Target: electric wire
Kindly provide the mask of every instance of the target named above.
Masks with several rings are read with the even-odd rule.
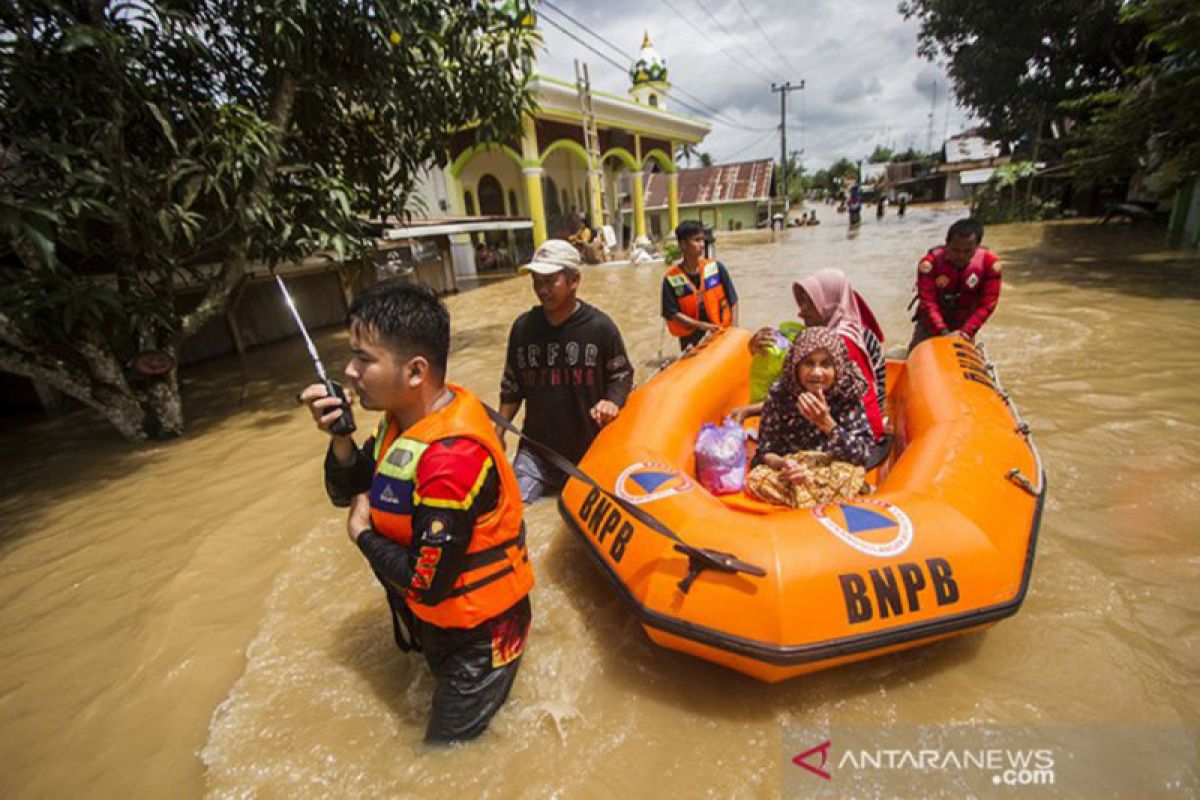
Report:
[[[753,132],[760,132],[764,130],[777,130],[777,125],[767,129],[742,125],[726,118],[723,114],[702,101],[695,98],[695,102],[708,106],[709,111],[681,99],[675,98],[678,103],[688,109],[704,117],[709,117],[715,122],[731,128]],[[573,33],[553,18],[543,13],[541,18],[575,42],[623,73],[628,67],[619,63],[613,59]],[[691,96],[679,87],[673,86],[677,92],[685,96]],[[548,2],[543,4],[549,6]]]
[[[761,61],[755,53],[726,33],[725,35],[753,62],[764,69],[767,73],[771,73],[777,70]],[[693,0],[700,8],[713,22],[717,30],[725,31],[728,27],[720,21],[708,7],[704,4],[703,0]]]
[[[749,9],[742,0],[737,0],[738,4],[746,15],[762,35],[764,39],[771,47],[787,68],[793,73],[799,72],[791,63],[787,57],[774,42],[763,27],[757,21]]]

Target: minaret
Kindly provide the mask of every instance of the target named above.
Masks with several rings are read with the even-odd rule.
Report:
[[[629,72],[632,82],[629,92],[636,103],[666,111],[667,92],[670,88],[666,61],[656,52],[646,31],[639,56],[630,68]]]

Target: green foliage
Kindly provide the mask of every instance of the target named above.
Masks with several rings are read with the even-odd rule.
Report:
[[[1048,219],[1061,216],[1062,208],[1055,202],[1018,190],[1022,182],[1031,178],[1038,171],[1032,161],[1017,161],[997,167],[988,183],[979,189],[973,198],[971,216],[986,224],[1028,220]]]
[[[868,162],[873,164],[880,163],[888,163],[896,159],[893,152],[890,148],[885,147],[881,145],[877,145],[872,153],[868,157]]]
[[[52,356],[123,393],[75,349],[74,340],[85,331],[98,332],[115,362],[147,347],[171,352],[221,307],[248,264],[299,260],[319,252],[350,261],[369,252],[361,218],[406,214],[419,171],[430,162],[446,163],[453,139],[471,129],[480,140],[507,140],[517,136],[521,111],[531,108],[522,66],[532,54],[525,2],[502,4],[433,0],[317,0],[129,0],[123,1],[17,0],[0,8],[0,368],[26,373]],[[205,289],[205,302],[192,314],[180,314],[177,294],[184,285]]]
[[[679,262],[682,258],[682,253],[677,241],[672,240],[664,244],[662,252],[664,260],[668,264],[673,264]]]
[[[712,167],[714,162],[710,153],[706,152],[700,152],[699,157],[700,165],[703,167]]]
[[[1129,80],[1123,87],[1094,93],[1071,106],[1091,120],[1076,134],[1080,145],[1068,154],[1083,181],[1095,184],[1124,179],[1139,173],[1145,174],[1147,187],[1165,196],[1200,171],[1200,119],[1195,112],[1200,106],[1200,11],[1191,0],[1140,0],[1127,4],[1122,11],[1122,24],[1148,31],[1140,59],[1125,70]]]
[[[1121,86],[1126,79],[1125,68],[1134,60],[1142,34],[1138,27],[1118,24],[1123,0],[1064,0],[1052,3],[997,3],[990,0],[902,0],[898,10],[907,18],[920,21],[919,53],[931,60],[945,61],[958,101],[985,120],[997,138],[1036,140],[1063,102],[1078,99],[1096,91]]]

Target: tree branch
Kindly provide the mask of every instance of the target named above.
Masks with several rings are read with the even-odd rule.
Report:
[[[274,94],[268,114],[268,122],[273,126],[276,139],[259,165],[249,187],[239,200],[237,217],[241,218],[247,205],[268,188],[275,176],[295,100],[297,85],[290,73],[284,71],[281,75]],[[181,342],[194,335],[206,322],[224,309],[230,295],[244,275],[247,258],[247,247],[242,243],[232,247],[232,251],[223,263],[217,280],[213,282],[196,308],[181,320],[177,341]]]

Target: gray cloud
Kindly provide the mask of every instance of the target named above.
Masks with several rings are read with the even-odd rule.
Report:
[[[671,83],[717,109],[732,125],[713,120],[713,131],[701,146],[719,161],[778,156],[778,141],[779,96],[770,92],[770,82],[805,80],[807,88],[788,97],[788,150],[804,148],[804,165],[813,170],[842,157],[863,158],[877,145],[926,146],[933,81],[938,83],[934,125],[935,146],[946,129],[952,133],[972,123],[968,115],[947,101],[948,80],[940,68],[916,56],[916,22],[905,21],[896,11],[895,0],[867,0],[835,4],[820,0],[699,0],[718,19],[715,25],[696,0],[615,0],[599,3],[576,0],[553,0],[555,5],[616,45],[629,59],[598,43],[547,7],[541,11],[624,66],[639,50],[644,29],[648,30],[658,52],[667,59]],[[571,79],[575,57],[588,63],[594,87],[623,95],[629,87],[629,76],[543,22],[544,50],[538,58],[541,72]],[[683,97],[674,92],[672,110],[707,119],[714,115],[682,106]],[[786,58],[781,58],[743,9],[744,5]]]

